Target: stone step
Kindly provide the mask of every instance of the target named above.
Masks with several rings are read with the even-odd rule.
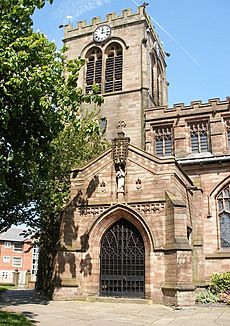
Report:
[[[152,304],[152,300],[137,298],[127,298],[113,297],[93,296],[89,296],[88,298],[87,296],[87,301],[107,302],[110,303],[127,303],[144,304]]]

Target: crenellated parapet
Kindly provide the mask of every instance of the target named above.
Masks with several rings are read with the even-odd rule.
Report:
[[[168,110],[173,110],[171,109],[178,110],[190,110],[209,107],[223,106],[228,105],[230,101],[230,97],[226,97],[226,100],[220,100],[220,98],[214,98],[207,100],[209,101],[204,103],[200,100],[191,101],[190,104],[191,105],[186,105],[183,103],[174,104],[173,107],[174,108],[168,108]]]
[[[138,21],[146,19],[147,15],[146,15],[144,6],[139,6],[137,10],[137,12],[133,13],[131,9],[129,8],[122,11],[120,15],[118,15],[114,12],[107,14],[105,20],[103,20],[98,16],[93,18],[89,24],[87,24],[86,20],[80,21],[79,21],[75,27],[73,24],[69,24],[65,26],[64,33],[64,39],[79,36],[82,34],[92,33],[94,31],[95,27],[101,24],[108,24],[113,27],[114,25],[114,27],[118,25],[130,24],[136,21]]]
[[[155,154],[155,147],[154,142],[156,137],[167,132],[173,137],[173,142],[174,154],[176,158],[185,158],[194,155],[191,148],[191,135],[199,133],[201,130],[208,135],[207,150],[202,153],[199,152],[199,158],[201,155],[212,156],[229,155],[229,148],[226,135],[230,118],[230,97],[227,97],[224,101],[217,98],[210,99],[205,103],[199,100],[193,101],[188,105],[181,103],[174,104],[172,108],[164,107],[150,108],[145,111],[145,128],[146,150],[151,153]]]
[[[230,110],[230,97],[226,97],[226,99],[224,100],[220,100],[220,98],[213,98],[208,100],[208,102],[204,102],[204,103],[200,100],[190,101],[190,105],[186,105],[183,103],[177,103],[172,106],[174,107],[169,107],[165,106],[150,108],[146,110],[146,120],[156,119],[157,118],[162,119],[164,115],[165,116],[172,116],[179,115],[181,116],[189,114],[194,114],[209,113],[221,111],[225,111]]]

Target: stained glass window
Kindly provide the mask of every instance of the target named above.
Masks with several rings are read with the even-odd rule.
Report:
[[[221,247],[223,248],[230,247],[230,185],[229,185],[221,191],[217,197],[218,206],[219,214],[220,231]]]
[[[189,123],[190,130],[191,148],[191,152],[194,153],[208,152],[209,150],[208,131],[208,125],[207,121],[203,121],[199,122]]]
[[[165,127],[166,126],[162,127],[154,127],[155,141],[155,154],[158,156],[169,156],[173,155],[173,148],[172,150],[173,145],[172,128],[171,126]]]
[[[227,148],[230,149],[230,119],[226,119],[228,120],[225,120],[226,131],[227,141]]]

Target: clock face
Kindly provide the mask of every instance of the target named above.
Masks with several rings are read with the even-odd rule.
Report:
[[[107,25],[103,25],[99,26],[94,32],[94,36],[93,34],[94,41],[99,42],[101,42],[105,40],[109,37],[111,32],[111,28]]]

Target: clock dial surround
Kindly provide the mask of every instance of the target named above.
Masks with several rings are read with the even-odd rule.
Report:
[[[111,29],[110,26],[106,25],[102,25],[98,27],[97,27],[95,31],[94,30],[93,38],[95,42],[102,42],[109,38],[111,33]]]

